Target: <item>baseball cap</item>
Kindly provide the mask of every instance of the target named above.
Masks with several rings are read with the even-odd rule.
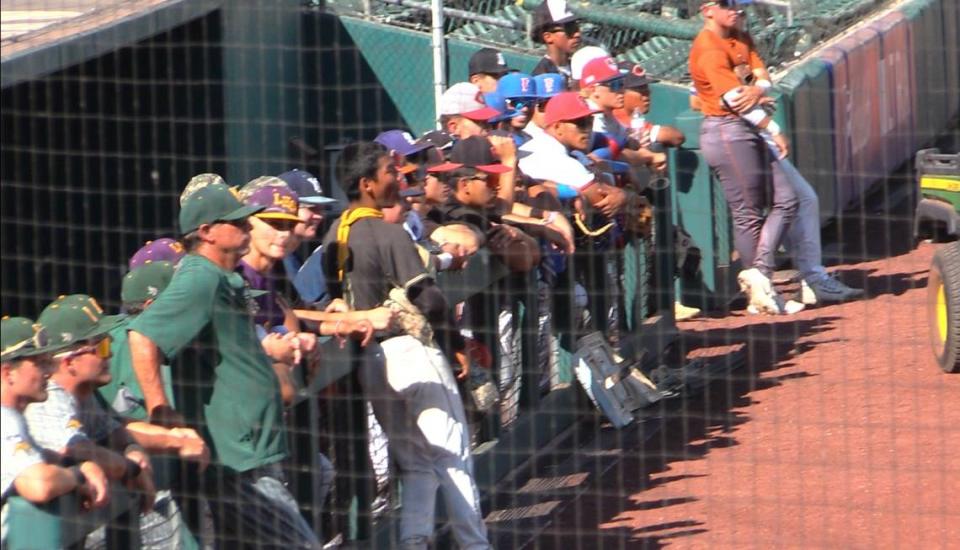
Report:
[[[537,98],[537,91],[534,79],[531,75],[525,73],[513,72],[502,77],[497,84],[497,93],[508,99]]]
[[[171,238],[159,238],[159,239],[148,241],[139,249],[133,254],[128,263],[128,267],[131,271],[148,263],[160,261],[164,261],[176,264],[185,254],[185,250],[182,244],[176,240]]]
[[[404,157],[410,155],[417,153],[431,146],[431,144],[415,140],[411,134],[402,130],[391,130],[380,133],[374,141]]]
[[[179,215],[179,226],[182,234],[187,234],[205,224],[210,224],[222,221],[232,221],[246,218],[262,210],[263,206],[245,205],[241,202],[237,190],[220,183],[213,183],[199,189],[187,197],[182,205]]]
[[[225,180],[217,174],[211,173],[203,173],[192,177],[182,192],[179,200],[181,207],[182,207],[188,197],[200,189],[212,184],[219,184],[226,185]]]
[[[566,80],[564,76],[558,73],[544,73],[534,77],[537,94],[538,98],[543,99],[548,99],[562,92],[566,91]]]
[[[485,136],[473,136],[457,142],[452,149],[448,162],[429,168],[428,172],[447,172],[463,167],[472,168],[490,174],[500,174],[511,171],[511,167],[503,165],[494,155],[490,141]]]
[[[620,70],[624,75],[624,87],[629,89],[634,88],[640,88],[660,80],[648,75],[641,65],[637,63],[627,62],[621,62],[618,66]]]
[[[544,115],[544,121],[546,125],[550,125],[564,121],[572,121],[600,112],[592,108],[575,92],[563,92],[555,96],[547,102]]]
[[[537,42],[541,41],[540,35],[544,28],[554,25],[558,25],[577,20],[577,17],[569,9],[565,0],[545,0],[533,11],[531,31],[531,39]]]
[[[570,59],[571,78],[578,81],[582,79],[583,69],[588,62],[598,58],[610,57],[609,52],[604,48],[597,46],[584,46],[573,53]]]
[[[499,91],[484,93],[484,99],[486,104],[501,112],[502,113],[489,119],[488,122],[494,123],[514,118],[522,114],[520,111],[509,109],[506,104],[507,98],[500,94]]]
[[[51,345],[63,347],[104,335],[126,321],[126,315],[104,315],[103,310],[94,298],[84,294],[74,294],[59,297],[42,311],[37,321],[42,325],[49,335]]]
[[[501,112],[485,104],[482,93],[476,85],[466,82],[462,82],[453,85],[442,94],[440,105],[440,115],[458,115],[476,121],[486,121],[501,114]]]
[[[434,147],[442,151],[451,148],[454,142],[453,138],[449,133],[438,130],[433,130],[428,132],[427,132],[420,137],[418,141],[422,143],[428,143]]]
[[[20,358],[42,354],[51,351],[48,334],[42,326],[30,319],[22,317],[14,317],[4,316],[0,322],[0,360],[9,361]]]
[[[510,71],[501,52],[493,48],[481,48],[472,55],[468,62],[468,69],[469,75],[480,74],[487,74],[499,77]]]
[[[318,205],[327,205],[339,202],[335,199],[324,196],[323,191],[320,185],[318,178],[311,173],[304,170],[294,169],[276,176],[280,179],[284,181],[289,188],[297,194],[300,204],[313,206]]]
[[[121,292],[121,299],[124,305],[138,305],[155,298],[168,286],[173,277],[175,270],[174,264],[167,261],[154,261],[132,270],[125,275],[122,281]]]
[[[299,206],[299,198],[282,179],[272,176],[261,176],[247,183],[240,191],[240,197],[244,204],[261,207],[260,211],[254,214],[257,218],[286,220],[300,222],[298,214]]]
[[[591,60],[584,65],[580,82],[581,89],[596,84],[604,84],[615,80],[624,78],[624,74],[620,72],[619,68],[615,60],[610,57],[604,57]]]

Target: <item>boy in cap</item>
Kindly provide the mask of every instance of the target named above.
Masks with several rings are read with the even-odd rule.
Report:
[[[528,123],[535,103],[539,97],[534,77],[525,73],[515,72],[505,76],[498,82],[497,91],[505,100],[506,108],[519,114],[510,118],[510,132],[515,142],[518,147],[530,138],[522,132]]]
[[[651,95],[650,84],[658,82],[658,79],[652,77],[645,71],[641,65],[629,62],[623,62],[618,65],[624,76],[624,104],[622,108],[615,109],[613,114],[622,126],[630,129],[631,137],[636,140],[641,147],[649,148],[652,144],[659,143],[667,147],[679,147],[685,140],[683,133],[671,126],[654,124],[645,118],[651,108]]]
[[[184,472],[190,479],[184,481],[196,494],[184,495],[184,515],[190,522],[199,517],[197,499],[202,496],[209,502],[219,544],[245,543],[297,547],[318,547],[319,541],[299,512],[298,506],[285,485],[281,463],[288,455],[280,386],[270,358],[264,353],[248,308],[249,294],[242,277],[234,271],[249,245],[250,217],[264,207],[244,205],[230,188],[214,182],[184,198],[178,222],[187,252],[168,287],[148,309],[130,323],[128,333],[133,364],[151,420],[162,425],[175,426],[193,425],[200,430],[211,452],[212,462],[201,477],[197,471]],[[177,411],[166,395],[161,367],[164,358],[170,360]]]
[[[602,182],[579,161],[570,156],[572,151],[586,152],[590,146],[594,115],[598,112],[589,106],[576,92],[562,92],[549,100],[544,111],[544,132],[519,148],[526,155],[519,161],[519,168],[528,177],[557,186],[560,192],[581,196],[610,218],[619,212],[624,203],[622,190]]]
[[[546,53],[531,73],[537,75],[545,73],[560,73],[569,79],[571,75],[570,64],[570,56],[580,47],[581,35],[579,20],[568,8],[566,0],[545,0],[534,10],[531,31],[531,39],[536,43],[546,44]]]
[[[497,83],[500,78],[509,73],[511,69],[507,65],[501,52],[493,48],[481,48],[471,56],[468,63],[469,83],[476,85],[482,93],[488,93],[497,89]]]
[[[666,157],[665,153],[654,153],[636,143],[629,142],[630,137],[628,127],[621,124],[614,115],[615,109],[622,109],[624,104],[624,87],[626,75],[620,71],[616,62],[610,57],[594,58],[585,64],[580,82],[580,93],[590,107],[598,111],[594,116],[593,130],[597,139],[595,145],[610,151],[611,156],[618,156],[628,163],[638,166],[648,166],[657,172],[665,169]]]
[[[7,547],[7,497],[17,495],[34,504],[44,504],[75,490],[86,508],[100,508],[108,503],[108,481],[101,467],[91,461],[84,461],[68,468],[59,465],[59,458],[45,452],[32,437],[23,415],[27,405],[47,400],[47,381],[54,368],[50,353],[57,350],[57,346],[51,346],[45,330],[30,319],[19,317],[4,317],[0,323],[0,406],[2,434],[0,446],[0,495],[3,501],[1,543]],[[25,541],[18,541],[21,546]]]
[[[318,179],[312,174],[304,170],[294,169],[278,175],[299,198],[298,216],[301,222],[294,227],[288,246],[288,253],[283,262],[287,277],[292,283],[300,300],[307,305],[324,301],[326,286],[319,261],[310,261],[318,253],[319,247],[315,248],[305,262],[297,253],[302,243],[316,241],[318,230],[330,209],[336,206],[337,200],[324,195]]]
[[[388,437],[390,454],[396,459],[403,483],[399,544],[412,548],[425,548],[433,533],[437,488],[444,496],[454,536],[462,548],[489,548],[472,471],[468,431],[461,397],[444,351],[458,360],[464,377],[469,369],[462,337],[457,330],[444,295],[428,273],[410,238],[400,226],[384,223],[382,209],[394,205],[398,199],[397,168],[387,149],[378,143],[362,142],[349,145],[343,150],[337,164],[338,178],[352,202],[325,238],[325,261],[331,296],[343,298],[351,309],[371,309],[389,301],[411,302],[427,321],[425,325],[378,333],[379,346],[369,346],[359,374],[364,391]]]
[[[483,94],[476,85],[464,81],[453,85],[445,91],[441,97],[440,108],[440,119],[441,127],[455,139],[463,139],[476,135],[485,135],[489,128],[488,120],[502,114],[501,112],[485,104]]]

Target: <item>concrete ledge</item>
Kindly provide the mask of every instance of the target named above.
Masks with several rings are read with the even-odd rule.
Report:
[[[5,88],[27,80],[34,79],[83,62],[109,52],[135,43],[205,15],[223,5],[222,0],[134,0],[79,15],[3,41],[0,47],[0,61],[2,68],[0,87]]]

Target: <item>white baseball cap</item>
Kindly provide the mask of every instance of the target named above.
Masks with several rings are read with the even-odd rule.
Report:
[[[582,72],[585,65],[593,59],[600,58],[610,57],[610,55],[604,48],[597,46],[584,46],[576,51],[571,57],[570,61],[571,73],[571,79],[579,81],[582,77]]]
[[[466,82],[462,82],[453,85],[445,91],[441,97],[440,108],[440,115],[458,115],[472,120],[485,121],[503,113],[487,105],[480,90],[476,85]]]

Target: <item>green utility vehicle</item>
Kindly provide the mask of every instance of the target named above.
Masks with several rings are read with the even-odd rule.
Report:
[[[915,163],[920,193],[915,220],[915,235],[919,238],[932,238],[939,241],[950,241],[936,251],[929,274],[927,307],[930,336],[935,356],[942,370],[949,373],[960,373],[960,240],[960,154],[942,154],[936,149],[925,149],[917,153]]]

